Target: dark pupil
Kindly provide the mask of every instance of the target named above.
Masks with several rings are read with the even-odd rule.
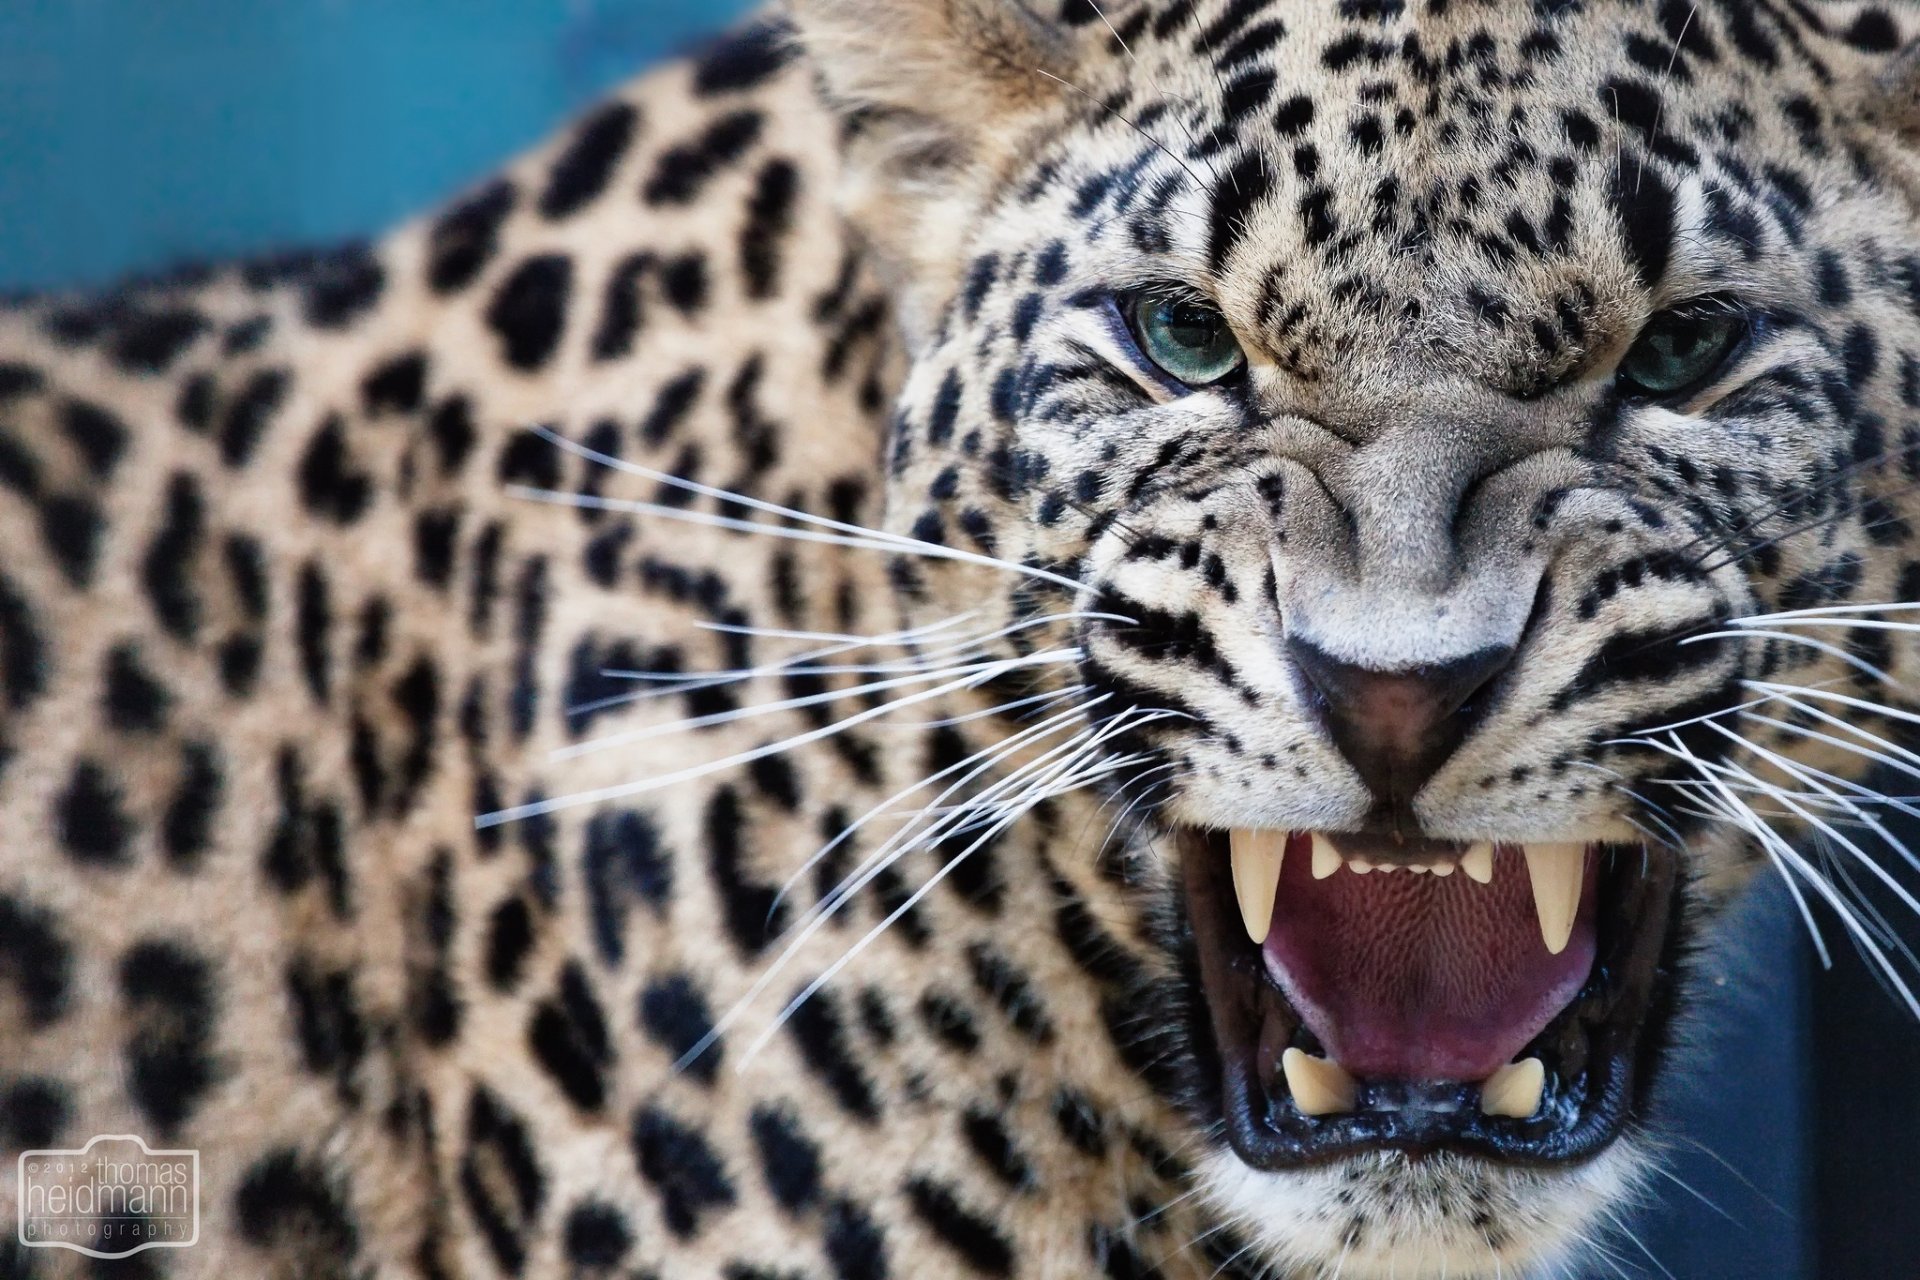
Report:
[[[1687,366],[1703,354],[1714,340],[1708,326],[1694,323],[1668,325],[1650,336],[1650,345],[1659,360],[1669,366]]]
[[[1180,346],[1195,350],[1203,350],[1215,344],[1220,337],[1220,320],[1218,316],[1204,308],[1184,303],[1162,303],[1161,316],[1164,331],[1169,338]]]

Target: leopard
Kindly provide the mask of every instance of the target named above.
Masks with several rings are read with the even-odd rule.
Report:
[[[1586,1276],[1622,1207],[1652,1193],[1663,1150],[1655,1083],[1689,1071],[1686,1028],[1718,921],[1762,872],[1867,950],[1909,1005],[1911,980],[1855,885],[1889,880],[1875,765],[1907,766],[1920,586],[1920,10],[1876,0],[792,0],[645,74],[494,177],[381,239],[139,279],[107,292],[14,296],[0,310],[0,1200],[24,1233],[0,1246],[7,1276],[836,1279]],[[81,1149],[96,1134],[197,1155],[193,1237],[129,1251],[28,1240],[28,1154]]]

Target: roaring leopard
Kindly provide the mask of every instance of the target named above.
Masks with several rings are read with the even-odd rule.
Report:
[[[1768,863],[1909,985],[1847,887],[1882,875],[1871,762],[1901,760],[1920,565],[1913,552],[1920,412],[1920,12],[1813,0],[799,0],[617,94],[550,145],[391,238],[0,310],[0,1204],[14,1217],[24,1153],[121,1133],[200,1154],[199,1237],[124,1265],[177,1277],[1505,1277],[1569,1273],[1658,1159],[1648,1108],[1716,912]],[[0,1272],[78,1275],[83,1253],[7,1242]]]

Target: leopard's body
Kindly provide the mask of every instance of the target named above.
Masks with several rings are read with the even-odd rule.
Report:
[[[1562,1252],[1635,1180],[1635,1136],[1568,1170],[1386,1155],[1291,1175],[1254,1173],[1225,1147],[1165,823],[1339,828],[1363,809],[1363,789],[1303,713],[1270,637],[1277,616],[1386,663],[1437,661],[1500,630],[1530,629],[1516,690],[1421,799],[1439,835],[1620,832],[1669,759],[1606,741],[1721,706],[1753,677],[1881,696],[1832,654],[1779,641],[1661,644],[1769,608],[1912,599],[1906,506],[1920,392],[1920,278],[1901,12],[1853,6],[1151,2],[1007,19],[1011,0],[803,3],[812,54],[770,22],[651,76],[453,207],[368,248],[216,272],[95,301],[29,300],[0,313],[0,1195],[17,1193],[13,1152],[121,1132],[201,1152],[201,1240],[138,1259],[177,1276],[1135,1277],[1506,1274]],[[911,787],[1034,724],[988,708],[1079,682],[1095,708],[1177,711],[1113,738],[1130,769],[1059,791],[975,847],[980,828],[881,867],[822,928],[799,933],[900,823],[878,818],[814,856],[877,805],[913,813],[961,774]],[[1759,365],[1681,411],[1609,403],[1595,380],[1664,295],[1705,285],[1759,295],[1782,321]],[[1178,396],[1118,367],[1087,296],[1170,272],[1204,282],[1261,357],[1259,394]],[[907,671],[811,675],[820,662],[892,664],[1027,622],[962,657],[1028,663],[974,689],[928,681],[832,698]],[[604,465],[583,450],[825,518],[1013,563],[934,559]],[[1686,831],[1696,921],[1759,857],[1723,823]],[[640,682],[617,675],[772,667],[852,635],[925,634],[727,683]],[[1908,670],[1897,632],[1846,632],[1854,662]],[[66,1275],[80,1255],[0,1245],[0,1271]],[[889,698],[945,691],[827,736],[816,731]],[[783,1019],[782,1006],[859,944],[858,957]]]

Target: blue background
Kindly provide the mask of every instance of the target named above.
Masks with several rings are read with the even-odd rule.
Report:
[[[645,63],[746,11],[738,0],[0,0],[0,289],[104,281],[130,270],[370,232],[445,196],[541,136],[573,110]]]
[[[0,0],[0,290],[105,282],[125,272],[365,234],[443,198],[542,136],[597,93],[746,8],[724,0]],[[1659,1177],[1649,1207],[1629,1223],[1646,1252],[1624,1237],[1613,1244],[1626,1275],[1786,1280],[1811,1273],[1806,964],[1797,921],[1780,893],[1761,896],[1748,910],[1758,923],[1735,940],[1726,986],[1707,984],[1708,1063],[1670,1103],[1683,1131],[1669,1167],[1716,1209]]]

